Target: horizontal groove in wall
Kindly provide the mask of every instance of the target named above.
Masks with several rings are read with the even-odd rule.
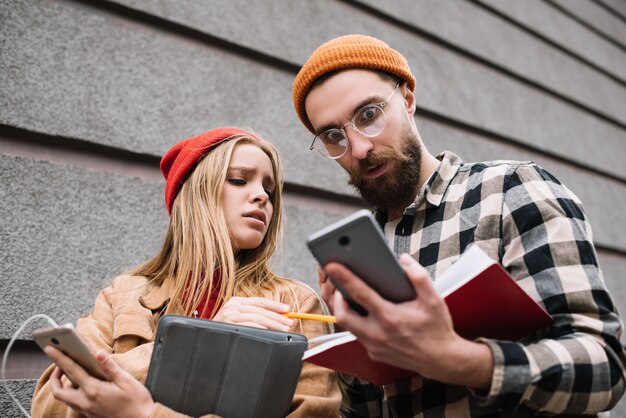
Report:
[[[161,172],[158,167],[159,157],[149,155],[134,153],[70,138],[62,138],[6,126],[0,124],[0,153],[60,164],[77,166],[89,169],[142,178],[152,181],[163,181]],[[290,183],[285,183],[285,200],[286,204],[340,214],[347,214],[368,206],[357,194],[350,196],[309,186]],[[441,121],[456,129],[479,135],[488,140],[508,143],[513,146],[528,150],[528,147],[513,140],[501,137],[491,133],[418,109],[418,118],[426,118],[437,122]],[[624,180],[586,167],[577,165],[560,157],[538,150],[532,151],[563,163],[568,164],[610,179],[624,183]],[[626,257],[626,252],[618,248],[603,246],[597,247]]]
[[[601,0],[592,0],[593,2],[610,13],[617,18],[621,20],[626,24],[626,15],[622,14],[622,13],[611,6],[607,4]]]
[[[160,157],[156,156],[136,153],[72,138],[54,136],[25,130],[0,124],[0,154],[22,157],[59,164],[77,166],[83,168],[151,180],[164,181],[159,167]],[[285,186],[286,199],[302,206],[322,206],[337,212],[347,212],[365,207],[364,201],[356,196],[348,196],[307,186],[288,183]]]
[[[348,214],[360,209],[369,207],[364,200],[356,195],[349,196],[315,188],[308,186],[286,183],[284,187],[284,192],[285,203],[310,209],[318,209],[325,212],[332,212],[340,214]]]
[[[597,28],[593,25],[582,19],[580,17],[566,9],[560,5],[550,0],[546,0],[546,3],[563,14],[567,16],[588,30],[592,32],[626,52],[626,45],[621,43],[617,40]]]
[[[101,0],[97,2],[93,2],[86,0],[61,0],[71,3],[76,3],[85,8],[92,8],[111,13],[117,16],[130,19],[167,32],[210,45],[228,52],[240,55],[271,66],[280,69],[295,73],[300,69],[300,65],[292,63],[261,51],[228,41],[182,24],[157,16],[141,10],[107,0]]]
[[[119,16],[127,18],[185,37],[220,48],[226,51],[250,58],[277,68],[295,73],[301,68],[300,64],[292,63],[252,48],[233,43],[198,30],[134,8],[105,0],[95,3],[87,2],[83,0],[63,0],[74,3],[79,3],[84,7],[90,7],[109,12]],[[598,117],[605,121],[626,129],[626,123],[614,118],[525,77],[515,73],[488,60],[461,48],[441,38],[395,18],[369,6],[355,3],[349,0],[340,0],[363,11],[382,19],[445,47],[471,60],[479,63],[517,80],[524,84],[574,106]],[[600,69],[596,66],[591,66],[595,70],[601,71],[603,75],[610,77],[626,87],[626,82]],[[578,56],[552,42],[550,44],[580,60]],[[586,61],[581,60],[584,64],[590,64]]]
[[[501,66],[497,63],[460,47],[438,36],[396,18],[370,6],[360,3],[356,3],[351,0],[340,0],[346,3],[379,18],[436,43],[470,60],[493,69],[530,87],[593,115],[621,128],[626,129],[626,123],[593,108],[588,106],[583,102],[578,101],[522,75]],[[522,28],[534,36],[538,36],[537,34],[522,26],[503,15],[479,3],[474,3],[478,6],[483,7],[487,10]],[[539,37],[561,51],[564,52],[582,62],[583,64],[588,65],[589,63],[553,42],[547,40],[539,35]],[[626,88],[626,81],[612,75],[592,64],[591,68],[616,81]]]
[[[89,142],[79,139],[55,136],[0,124],[0,153],[56,163],[76,166],[153,180],[162,180],[162,175],[159,168],[160,156],[142,154]],[[508,144],[548,157],[563,163],[612,180],[626,183],[626,179],[611,173],[567,159],[562,156],[529,145],[514,138],[507,137],[491,131],[473,126],[461,121],[418,107],[415,116],[430,119],[459,130],[478,135],[486,139]],[[329,192],[311,187],[287,184],[286,191],[307,190],[306,195],[330,196],[331,199],[339,201],[343,198],[348,199],[344,202],[351,205],[360,204],[359,199]]]
[[[94,170],[153,180],[161,180],[162,176],[159,166],[160,157],[137,153],[73,138],[61,137],[35,132],[0,124],[0,153],[59,164],[76,166]]]
[[[428,109],[418,107],[416,111],[416,116],[426,118],[443,123],[456,129],[478,135],[486,139],[508,144],[544,156],[548,157],[568,165],[579,168],[591,173],[596,174],[609,179],[618,181],[622,183],[626,183],[626,179],[607,171],[603,171],[594,167],[585,165],[575,161],[570,160],[558,154],[549,152],[544,149],[531,146],[527,143],[521,141],[507,136],[468,124],[428,110]]]
[[[607,255],[619,257],[625,257],[626,259],[626,251],[622,249],[607,246],[594,243],[596,250],[600,252],[604,253]]]
[[[164,181],[159,167],[159,158],[154,156],[146,156],[73,139],[53,137],[44,134],[28,132],[0,125],[0,154],[22,157],[58,164],[75,166],[88,169],[156,181]],[[366,206],[360,197],[344,195],[297,184],[287,183],[285,187],[285,203],[303,207],[312,208],[339,213],[349,213]]]
[[[491,13],[523,30],[527,33],[539,39],[543,42],[567,54],[585,65],[609,78],[621,84],[626,86],[626,80],[623,79],[613,74],[609,71],[584,57],[578,54],[576,51],[569,49],[536,31],[532,27],[528,26],[521,22],[488,5],[478,1],[472,0],[475,5],[483,8]]]
[[[25,340],[26,336],[22,335],[19,339],[14,342],[8,355],[6,364],[5,377],[8,379],[38,379],[46,368],[51,364],[51,361],[33,340]],[[9,340],[0,340],[0,355],[4,355]]]

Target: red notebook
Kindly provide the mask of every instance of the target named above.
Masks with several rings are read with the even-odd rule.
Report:
[[[435,281],[434,286],[445,301],[451,314],[455,330],[462,336],[469,339],[481,337],[515,341],[540,328],[548,326],[552,321],[552,317],[522,289],[504,268],[475,245],[471,245],[454,264]],[[404,377],[414,375],[414,372],[371,360],[362,344],[349,331],[310,339],[309,344],[320,343],[304,353],[303,360],[381,385],[387,384]]]

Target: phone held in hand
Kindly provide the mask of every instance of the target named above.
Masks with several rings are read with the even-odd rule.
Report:
[[[395,303],[403,302],[417,298],[416,291],[406,276],[396,257],[387,244],[384,235],[370,211],[363,209],[307,237],[307,245],[314,256],[322,267],[331,262],[337,262],[343,264],[384,298]],[[349,304],[351,308],[363,315],[367,313],[365,309],[356,303],[343,287],[337,285],[336,281],[331,276],[330,278]]]
[[[59,326],[39,329],[32,331],[32,337],[42,350],[47,346],[51,346],[55,347],[71,358],[87,371],[91,375],[103,380],[109,380],[102,371],[93,353],[70,322]]]

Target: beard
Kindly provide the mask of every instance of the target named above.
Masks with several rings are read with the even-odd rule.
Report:
[[[360,161],[357,167],[349,171],[350,176],[348,182],[360,193],[364,200],[378,209],[386,211],[390,209],[404,208],[414,200],[416,191],[419,186],[419,180],[421,172],[421,151],[417,137],[406,123],[401,130],[401,148],[399,152],[392,149],[369,155],[364,159]],[[363,176],[367,169],[388,162],[392,163],[392,169],[375,179],[368,179]]]

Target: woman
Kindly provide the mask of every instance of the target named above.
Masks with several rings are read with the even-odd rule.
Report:
[[[280,236],[282,221],[282,174],[278,155],[273,145],[239,128],[218,128],[182,141],[171,148],[161,160],[161,169],[166,179],[165,202],[171,217],[161,251],[153,258],[126,274],[118,277],[98,295],[92,312],[78,321],[78,331],[97,353],[96,357],[109,377],[107,382],[90,376],[69,358],[53,347],[46,348],[46,352],[55,362],[40,378],[33,396],[33,416],[166,416],[180,415],[153,400],[141,382],[145,381],[158,319],[164,314],[192,315],[220,321],[284,331],[300,332],[311,338],[329,331],[321,322],[292,320],[283,315],[288,310],[321,313],[326,310],[316,293],[304,284],[277,276],[270,270],[268,263]],[[289,416],[337,416],[341,399],[335,373],[305,362],[296,391]]]

